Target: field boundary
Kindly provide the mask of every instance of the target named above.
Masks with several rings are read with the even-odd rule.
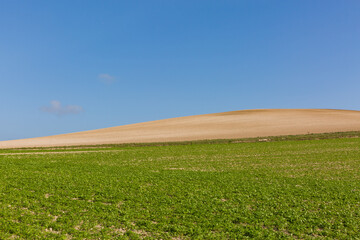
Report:
[[[129,147],[162,146],[185,145],[208,144],[231,143],[243,143],[266,142],[293,141],[318,140],[330,139],[349,138],[360,138],[360,131],[349,131],[347,132],[342,132],[320,133],[313,133],[297,135],[287,135],[273,136],[259,137],[247,138],[225,139],[208,139],[202,140],[184,141],[162,142],[138,143],[128,143],[110,144],[88,145],[64,146],[40,147],[18,148],[12,148],[0,149],[1,150],[61,150],[81,149],[106,148],[118,148]]]

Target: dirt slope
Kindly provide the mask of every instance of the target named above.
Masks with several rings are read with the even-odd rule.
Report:
[[[0,148],[37,147],[104,144],[119,143],[180,141],[210,139],[220,139],[253,137],[266,136],[289,135],[312,133],[337,132],[346,131],[360,131],[360,111],[316,109],[269,109],[265,110],[247,110],[183,117],[141,123],[108,128],[46,137],[6,141],[0,142]]]

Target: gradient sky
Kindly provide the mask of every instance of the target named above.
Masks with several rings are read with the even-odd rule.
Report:
[[[0,140],[34,137],[101,128],[181,116],[247,109],[278,108],[327,108],[360,110],[360,0],[300,0],[296,1],[258,0],[201,0],[85,1],[74,0],[68,1],[36,1],[2,0],[0,7]]]

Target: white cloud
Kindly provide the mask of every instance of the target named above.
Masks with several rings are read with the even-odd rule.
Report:
[[[83,111],[83,108],[80,106],[76,105],[72,105],[62,106],[61,102],[54,100],[50,102],[50,106],[45,106],[41,108],[41,111],[57,115],[59,116],[73,114],[77,114]]]
[[[108,74],[104,73],[103,74],[99,74],[98,77],[100,80],[102,82],[106,84],[111,84],[115,82],[115,77],[112,76]]]

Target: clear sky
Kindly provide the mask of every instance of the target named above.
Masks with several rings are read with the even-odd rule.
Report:
[[[182,116],[246,109],[279,108],[328,108],[360,110],[360,0],[300,0],[296,1],[258,0],[194,0],[90,1],[76,0],[48,1],[2,0],[0,7],[0,140],[34,137],[72,132]]]

